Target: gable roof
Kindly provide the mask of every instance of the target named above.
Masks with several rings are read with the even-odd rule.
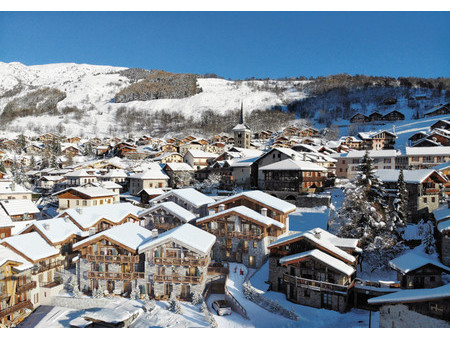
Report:
[[[34,262],[50,257],[55,256],[59,254],[59,250],[50,245],[41,237],[39,233],[35,232],[30,232],[32,233],[23,234],[6,238],[1,241],[0,240],[0,244],[7,245],[15,249],[19,254],[23,254],[23,257]]]
[[[197,216],[175,203],[171,201],[167,201],[167,202],[160,203],[148,209],[142,211],[142,212],[139,217],[142,217],[160,208],[161,208],[174,215],[181,219],[184,223],[186,223],[196,218]]]
[[[230,208],[214,214],[203,217],[197,220],[197,223],[210,220],[215,219],[224,215],[231,214],[236,214],[248,219],[252,220],[263,225],[268,226],[274,225],[280,228],[285,228],[285,224],[284,224],[269,217],[263,215],[245,206],[238,206],[236,207]]]
[[[68,191],[73,190],[77,192],[90,198],[112,196],[116,194],[116,193],[110,190],[98,187],[71,187],[60,191],[53,194],[51,195],[55,196],[59,195]]]
[[[206,255],[214,244],[217,237],[209,233],[190,224],[187,223],[178,227],[177,227],[158,235],[158,237],[149,239],[140,245],[138,252],[141,253],[148,249],[156,247],[168,241],[174,241],[192,250],[201,254]]]
[[[0,204],[7,213],[9,216],[13,216],[22,215],[26,213],[31,214],[35,214],[40,212],[38,208],[36,206],[31,200],[25,199],[17,199],[13,200],[4,200],[0,201]]]
[[[143,180],[148,179],[152,180],[153,179],[169,179],[169,177],[160,170],[154,169],[149,169],[151,170],[147,170],[141,173],[136,173],[129,176],[129,178],[134,179],[139,179]]]
[[[154,198],[149,202],[156,202],[164,199],[169,197],[173,195],[191,205],[197,208],[214,202],[215,200],[208,196],[192,188],[185,188],[181,189],[174,189]]]
[[[444,265],[439,262],[435,261],[423,256],[416,254],[413,252],[408,252],[390,261],[389,264],[392,268],[404,274],[405,274],[420,268],[428,264],[431,264],[448,272],[450,272],[450,268]]]
[[[12,262],[21,264],[13,268],[22,271],[33,267],[33,264],[29,262],[24,258],[16,253],[12,250],[7,247],[0,245],[0,267],[9,262]]]
[[[327,171],[327,169],[309,161],[295,160],[290,158],[284,160],[267,165],[259,168],[259,170],[265,171],[272,170],[290,170],[313,171]]]
[[[296,210],[296,206],[295,205],[280,199],[264,192],[259,190],[253,190],[251,191],[247,191],[222,199],[210,204],[209,207],[210,208],[217,206],[221,204],[225,204],[229,201],[234,199],[238,199],[244,197],[274,209],[283,213],[288,213],[292,212]]]
[[[94,241],[104,236],[128,248],[132,251],[136,251],[140,245],[152,235],[151,231],[135,223],[128,222],[123,224],[119,225],[98,233],[83,240],[73,245],[73,248],[79,248],[92,241]]]
[[[420,169],[416,170],[403,170],[404,178],[405,183],[411,183],[420,184],[431,175],[434,173],[441,178],[442,182],[446,182],[446,179],[439,174],[439,173],[432,169]],[[401,170],[395,169],[379,169],[374,171],[374,173],[381,181],[386,182],[397,182]]]
[[[86,237],[89,234],[85,232],[84,233],[68,218],[57,218],[49,219],[45,220],[35,221],[29,224],[17,234],[29,233],[27,232],[34,228],[51,243],[54,244],[63,242],[72,236],[75,235]]]
[[[329,255],[328,254],[317,249],[313,249],[308,251],[284,257],[280,259],[280,264],[289,264],[289,263],[301,260],[307,257],[313,257],[318,260],[325,264],[330,266],[335,269],[343,273],[348,276],[352,275],[356,270],[354,268],[335,258]]]

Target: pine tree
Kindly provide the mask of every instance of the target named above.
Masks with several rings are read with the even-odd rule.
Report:
[[[181,314],[183,313],[181,305],[179,301],[175,296],[173,292],[169,300],[169,310],[177,314]]]
[[[52,154],[50,160],[49,166],[52,168],[56,168],[58,167],[57,160],[55,154]]]
[[[30,159],[30,167],[31,169],[35,169],[36,167],[36,160],[33,154]]]
[[[392,220],[395,227],[396,231],[399,236],[404,232],[404,228],[407,224],[407,216],[408,196],[408,192],[406,188],[406,184],[404,178],[403,170],[400,170],[399,177],[397,183],[397,190],[396,197],[393,202],[393,213]]]
[[[428,255],[435,253],[436,251],[436,242],[434,236],[433,226],[432,222],[429,221],[425,223],[422,221],[421,225],[422,227],[422,245],[424,249],[425,253],[430,254]]]
[[[6,169],[4,165],[3,161],[0,161],[0,172],[6,173]]]
[[[192,302],[191,300],[192,305],[197,305],[201,303],[202,303],[203,299],[203,298],[200,292],[193,292],[191,296],[192,300]]]

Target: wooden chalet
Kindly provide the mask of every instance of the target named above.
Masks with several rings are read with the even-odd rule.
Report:
[[[383,120],[388,121],[394,121],[405,120],[405,115],[398,111],[395,110],[391,112],[386,114],[383,116]]]
[[[365,123],[369,122],[369,118],[365,115],[360,113],[358,113],[354,115],[350,118],[350,123]]]

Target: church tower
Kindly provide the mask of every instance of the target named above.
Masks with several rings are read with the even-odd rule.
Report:
[[[237,147],[249,149],[250,148],[251,136],[251,131],[249,127],[244,123],[243,104],[241,101],[241,107],[239,124],[235,126],[232,130],[234,134],[234,146]]]

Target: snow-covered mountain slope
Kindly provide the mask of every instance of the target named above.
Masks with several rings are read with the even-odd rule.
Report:
[[[79,134],[80,126],[87,133],[94,132],[100,135],[107,134],[111,126],[121,121],[115,121],[115,112],[121,107],[132,108],[150,113],[164,110],[168,112],[179,112],[187,116],[197,117],[202,111],[211,110],[224,115],[227,111],[238,109],[242,100],[246,110],[263,109],[278,105],[284,106],[291,101],[305,97],[304,93],[293,86],[294,82],[272,81],[230,81],[222,79],[206,78],[201,78],[197,80],[202,92],[191,97],[180,99],[165,99],[146,101],[134,101],[126,103],[112,103],[115,94],[130,84],[130,79],[118,73],[128,68],[68,63],[42,65],[36,66],[26,66],[20,63],[0,63],[0,114],[11,100],[22,97],[38,89],[47,87],[57,89],[66,93],[66,98],[57,103],[57,109],[62,112],[64,108],[76,108],[84,112],[84,115],[69,113],[59,116],[29,116],[15,119],[1,129],[18,132],[24,130],[38,132],[48,131],[62,124],[66,134]]]

